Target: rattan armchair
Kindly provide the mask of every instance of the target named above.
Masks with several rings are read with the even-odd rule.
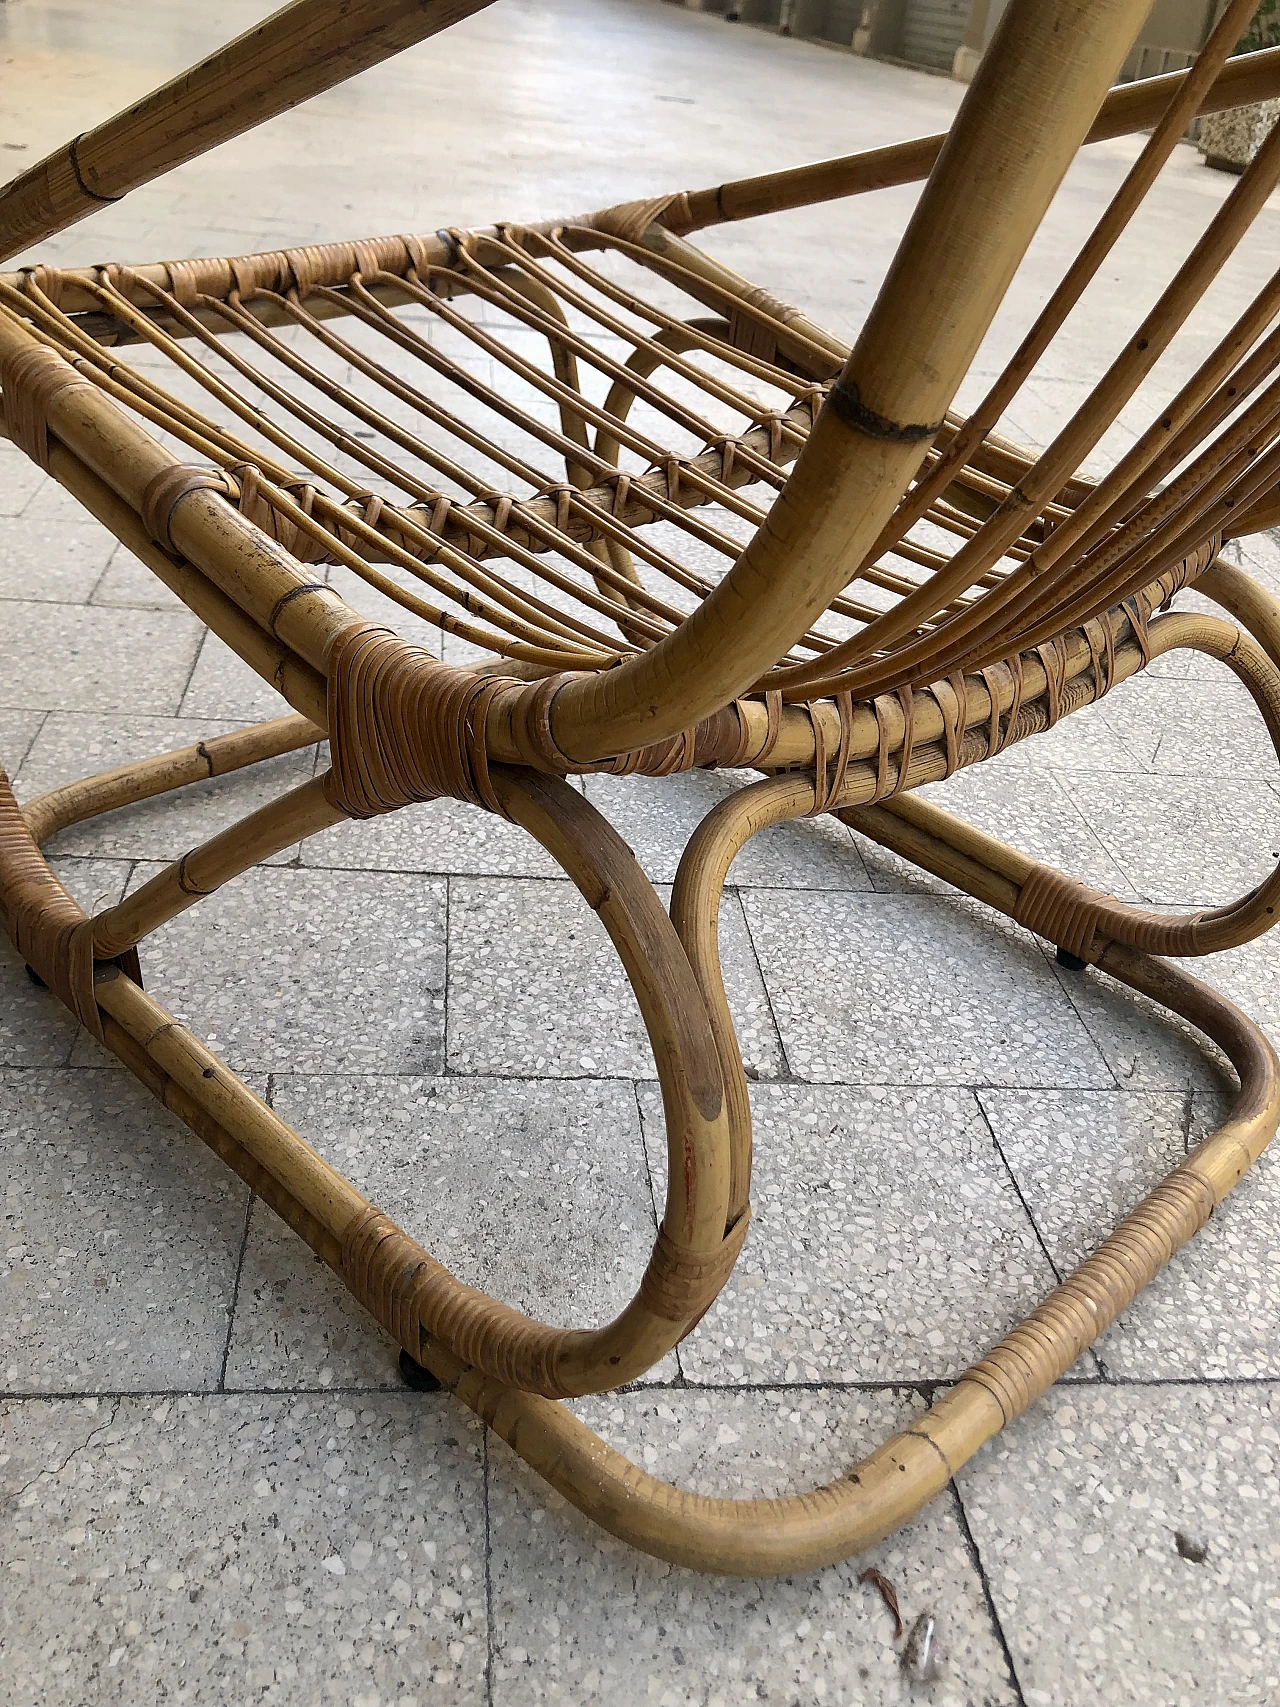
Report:
[[[1206,954],[1254,938],[1273,922],[1280,874],[1216,911],[1167,917],[1099,894],[973,829],[913,792],[1075,715],[1173,648],[1204,650],[1243,680],[1280,749],[1280,607],[1219,555],[1224,540],[1280,519],[1280,277],[1270,282],[1116,466],[1096,482],[1081,467],[1178,332],[1280,179],[1280,135],[1272,137],[1088,400],[1039,456],[993,430],[1198,113],[1280,90],[1280,52],[1226,63],[1254,1],[1234,0],[1192,71],[1108,92],[1142,22],[1147,0],[1014,0],[949,134],[736,184],[611,207],[588,217],[149,265],[27,269],[0,277],[0,373],[6,431],[290,703],[296,715],[60,789],[20,809],[0,772],[0,905],[21,954],[81,1021],[300,1233],[405,1348],[569,1499],[615,1534],[673,1562],[740,1575],[803,1570],[847,1556],[896,1528],[1064,1372],[1207,1218],[1258,1156],[1280,1121],[1277,1057],[1253,1023],[1167,958]],[[829,812],[1189,1020],[1224,1049],[1241,1081],[1232,1113],[1051,1296],[903,1431],[830,1486],[796,1498],[742,1502],[684,1494],[625,1461],[560,1401],[632,1381],[678,1343],[712,1305],[748,1235],[752,1136],[746,1084],[721,979],[716,933],[721,890],[735,854],[766,825]],[[670,1185],[656,1245],[630,1305],[607,1326],[552,1329],[463,1284],[369,1202],[143,989],[147,934],[299,837],[441,795],[471,802],[518,823],[560,863],[603,922],[630,978],[652,1045],[667,1121]],[[476,5],[301,3],[24,176],[0,196],[0,233],[10,256],[148,177],[476,9]],[[915,214],[854,350],[686,241],[700,227],[927,177]],[[90,919],[59,885],[38,846],[68,824],[328,737],[332,765]],[[967,418],[954,396],[1069,163],[1083,142],[1153,126],[1136,164],[1003,374]],[[762,773],[711,811],[687,845],[669,915],[619,835],[565,778],[601,770],[665,776],[699,765]],[[328,584],[335,564],[442,632],[441,656],[365,619]],[[1227,617],[1167,608],[1193,582]]]

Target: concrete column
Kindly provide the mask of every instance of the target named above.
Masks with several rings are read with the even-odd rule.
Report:
[[[972,80],[982,56],[993,37],[1009,0],[973,0],[969,21],[962,46],[957,50],[953,63],[952,76],[958,80],[967,82]]]
[[[861,19],[851,43],[854,52],[865,56],[892,55],[900,48],[906,0],[863,0]]]

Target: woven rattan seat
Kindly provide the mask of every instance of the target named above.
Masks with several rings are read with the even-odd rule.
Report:
[[[1041,453],[996,429],[1144,198],[1192,117],[1280,88],[1280,51],[1226,63],[1252,6],[1231,5],[1192,71],[1107,93],[1144,13],[1126,0],[1086,0],[1061,17],[1046,0],[1014,0],[949,137],[543,224],[396,235],[247,256],[80,268],[39,265],[0,277],[0,373],[6,430],[295,707],[294,716],[53,792],[20,810],[0,772],[0,903],[21,953],[85,1024],[304,1236],[403,1345],[566,1495],[619,1535],[668,1559],[726,1572],[793,1571],[849,1555],[916,1511],[975,1450],[1048,1388],[1206,1219],[1275,1132],[1280,1092],[1272,1047],[1250,1021],[1166,957],[1208,954],[1255,937],[1273,922],[1280,872],[1223,908],[1170,917],[1102,895],[964,824],[913,792],[1078,714],[1172,649],[1203,650],[1237,673],[1280,745],[1280,607],[1219,554],[1225,541],[1280,520],[1280,282],[1269,280],[1218,345],[1173,383],[1131,449],[1099,466],[1097,445],[1165,357],[1280,179],[1280,135],[1270,140],[1129,340],[1100,354],[1093,392]],[[731,860],[765,826],[829,812],[1179,1014],[1221,1045],[1241,1079],[1233,1113],[1065,1283],[911,1426],[831,1487],[789,1500],[736,1502],[687,1496],[628,1465],[558,1401],[635,1379],[690,1331],[714,1301],[750,1231],[751,1111],[719,968],[716,919]],[[542,842],[604,922],[637,993],[662,1085],[672,1181],[658,1239],[632,1302],[611,1325],[551,1329],[462,1284],[366,1200],[144,991],[146,934],[302,835],[444,795],[505,815]],[[354,22],[340,7],[302,0],[192,74],[18,179],[0,198],[8,255],[180,160],[476,7],[373,5]],[[852,351],[794,306],[710,258],[691,238],[715,222],[929,178],[881,295]],[[92,920],[61,889],[38,845],[67,824],[327,737],[331,769],[198,848]],[[1136,164],[1011,360],[968,415],[954,397],[1066,167],[1083,141],[1153,126]],[[700,766],[761,773],[711,812],[688,843],[668,916],[625,844],[566,778],[588,772],[670,774]],[[413,641],[361,613],[372,593],[412,618]],[[1193,584],[1225,617],[1170,607]]]

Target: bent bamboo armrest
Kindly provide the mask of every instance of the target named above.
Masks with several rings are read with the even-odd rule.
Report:
[[[873,546],[937,434],[1029,243],[1146,16],[1145,0],[1080,0],[1067,21],[1051,0],[1029,0],[1008,10],[959,112],[864,328],[769,516],[732,569],[674,633],[614,670],[565,682],[550,710],[555,746],[572,761],[589,761],[669,737],[718,710],[756,681],[813,625]]]

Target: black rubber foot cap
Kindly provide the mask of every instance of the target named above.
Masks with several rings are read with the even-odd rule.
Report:
[[[45,981],[30,965],[26,965],[25,970],[30,981],[37,987],[43,989],[47,989],[48,987]]]
[[[402,1377],[407,1386],[416,1391],[429,1392],[441,1390],[441,1383],[430,1371],[413,1360],[407,1351],[402,1349],[399,1356],[399,1369]]]
[[[1067,969],[1075,971],[1080,971],[1085,969],[1088,963],[1083,959],[1073,954],[1059,945],[1056,952],[1057,963]]]

